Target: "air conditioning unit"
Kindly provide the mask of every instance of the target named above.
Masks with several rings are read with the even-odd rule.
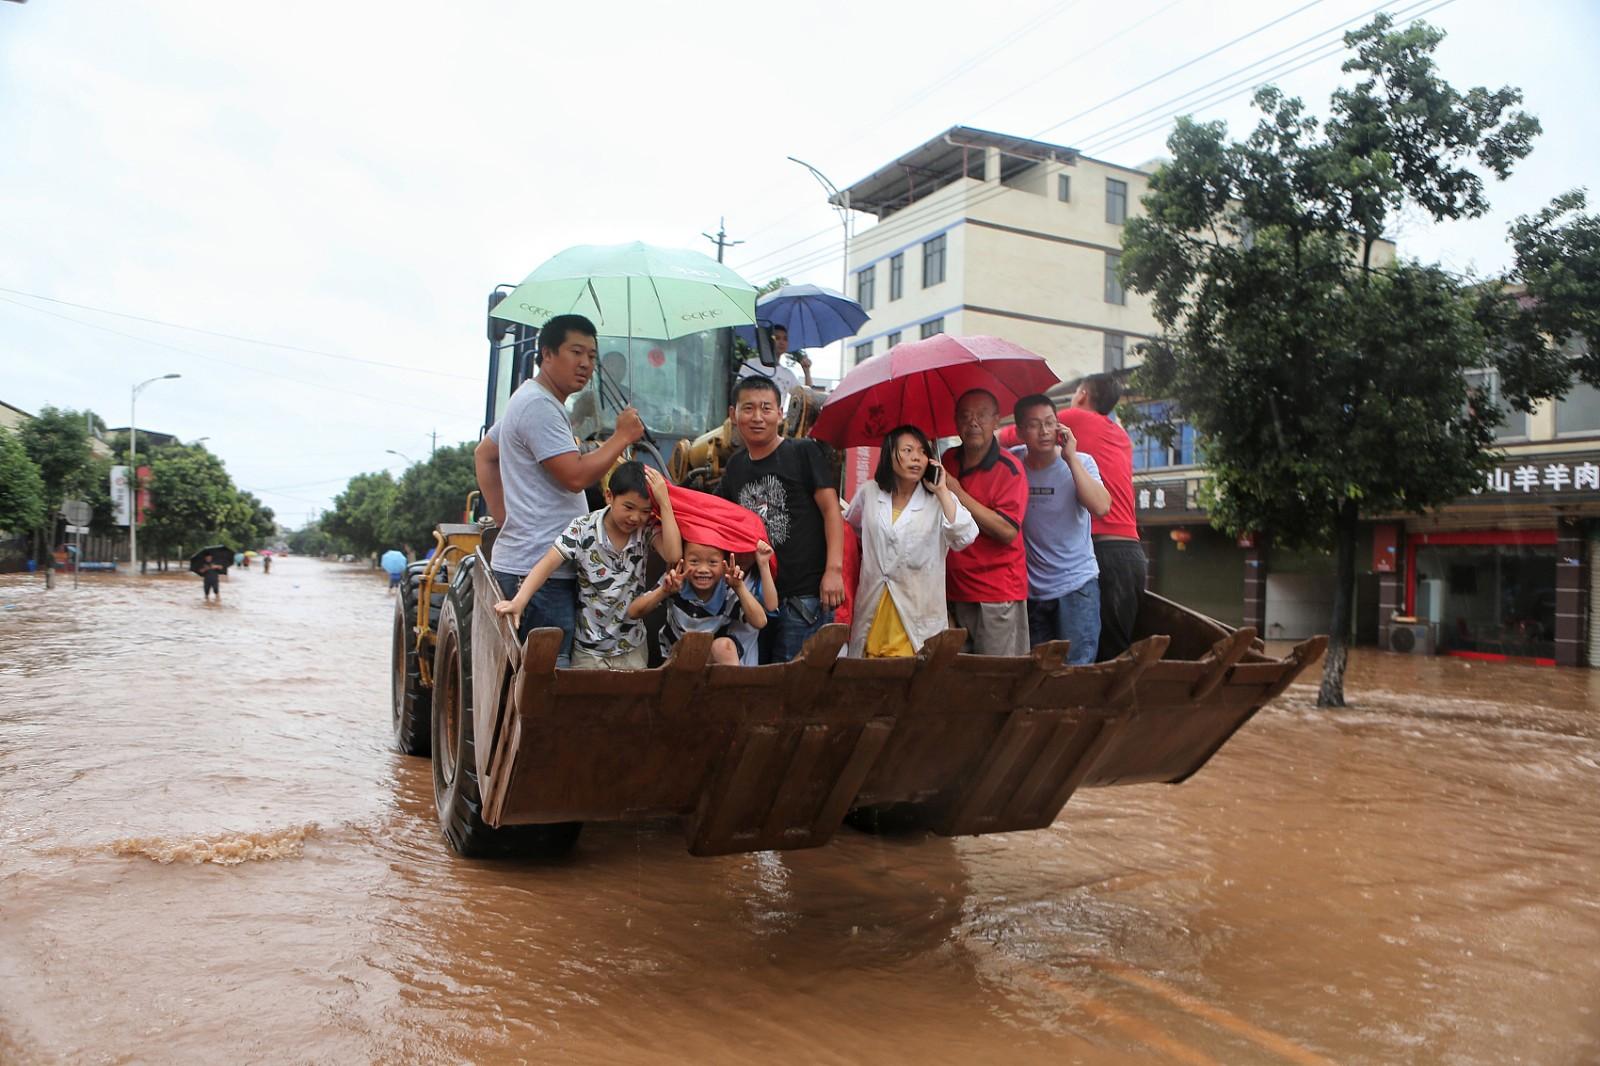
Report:
[[[1427,622],[1403,622],[1395,621],[1390,628],[1388,638],[1389,650],[1403,654],[1432,655],[1436,654],[1435,626]]]

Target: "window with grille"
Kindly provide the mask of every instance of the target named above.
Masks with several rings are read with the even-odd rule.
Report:
[[[1122,224],[1126,221],[1127,209],[1128,185],[1124,181],[1107,178],[1106,183],[1106,222],[1114,224]]]
[[[946,235],[941,234],[924,242],[922,246],[923,254],[923,275],[922,284],[924,288],[941,283],[945,280],[946,266]]]

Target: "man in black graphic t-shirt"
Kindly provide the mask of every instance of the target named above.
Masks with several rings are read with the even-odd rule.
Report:
[[[844,600],[842,568],[843,521],[836,487],[820,448],[814,441],[782,439],[777,434],[782,421],[780,392],[770,378],[751,376],[737,382],[731,414],[747,448],[730,459],[717,493],[764,518],[777,560],[778,611],[768,613],[768,624],[758,632],[762,664],[793,660],[809,636],[832,619],[833,609]]]

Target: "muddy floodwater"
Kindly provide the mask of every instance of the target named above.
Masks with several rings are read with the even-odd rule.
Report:
[[[193,576],[85,577],[82,588],[0,576],[0,1063],[792,1062],[1591,1063],[1600,1055],[1600,673],[1366,654],[1353,657],[1348,711],[1317,712],[1304,682],[1255,719],[1191,782],[1080,791],[1050,831],[960,839],[882,840],[846,830],[818,851],[697,859],[673,823],[589,827],[572,857],[555,863],[462,861],[448,853],[434,821],[429,764],[392,752],[387,732],[390,598],[382,578],[363,568],[290,557],[266,573],[236,570],[210,606]]]

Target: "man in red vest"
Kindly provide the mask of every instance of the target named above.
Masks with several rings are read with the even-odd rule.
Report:
[[[1126,431],[1110,417],[1122,393],[1115,376],[1102,372],[1085,377],[1076,391],[1069,407],[1058,414],[1059,422],[1073,432],[1080,450],[1093,456],[1112,502],[1108,514],[1093,519],[1091,529],[1096,560],[1100,570],[1101,628],[1098,658],[1104,661],[1120,654],[1131,645],[1141,594],[1145,586],[1147,562],[1136,524],[1132,475],[1132,444]]]

